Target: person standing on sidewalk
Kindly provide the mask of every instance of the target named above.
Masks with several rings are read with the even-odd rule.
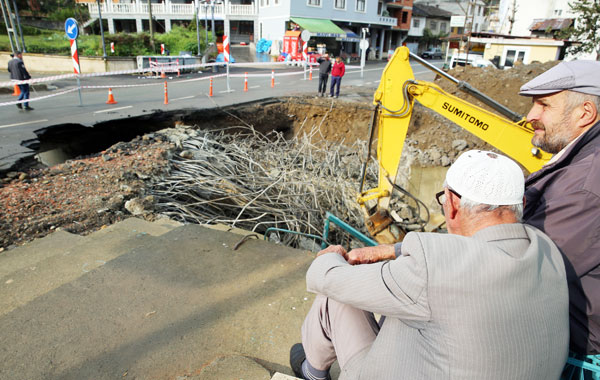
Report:
[[[327,89],[327,85],[329,74],[331,71],[331,62],[328,54],[324,54],[323,56],[318,58],[317,61],[319,64],[319,96],[324,97]]]
[[[8,70],[10,74],[10,78],[13,80],[27,80],[32,78],[26,69],[24,63],[22,59],[22,53],[19,51],[17,51],[14,58],[8,62]],[[29,84],[19,84],[18,86],[21,92],[18,98],[19,101],[29,99]],[[24,109],[28,111],[33,110],[33,108],[29,106],[28,102],[16,104],[19,109]]]
[[[334,95],[334,86],[335,88],[335,98],[338,98],[339,96],[341,81],[345,73],[345,66],[340,56],[337,56],[333,65],[331,73],[332,77],[331,85],[330,90],[330,96],[333,97]]]

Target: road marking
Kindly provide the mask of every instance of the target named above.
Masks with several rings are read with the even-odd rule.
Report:
[[[381,80],[378,80],[374,81],[374,83],[379,83],[380,81]]]
[[[365,85],[370,85],[374,82],[366,82]]]
[[[171,101],[174,101],[187,99],[194,98],[194,96],[186,96],[188,97],[183,97],[171,99]]]
[[[219,91],[219,93],[224,93],[233,92],[236,90],[232,89],[231,90],[227,90]]]
[[[125,109],[132,108],[133,106],[129,105],[131,106],[127,106],[121,107],[108,109],[96,111],[93,113],[101,113],[115,111]]]
[[[26,122],[18,123],[13,124],[5,125],[0,126],[0,130],[2,128],[6,128],[23,125],[30,124],[39,123],[48,121],[48,119],[41,119],[43,120],[30,121]]]
[[[258,88],[262,86],[259,85],[255,85],[257,86],[251,86],[248,88]]]

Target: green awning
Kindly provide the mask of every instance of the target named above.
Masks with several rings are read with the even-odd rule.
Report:
[[[346,37],[346,33],[339,27],[330,20],[325,19],[305,18],[295,17],[290,20],[297,24],[303,29],[308,30],[312,36],[321,37]]]

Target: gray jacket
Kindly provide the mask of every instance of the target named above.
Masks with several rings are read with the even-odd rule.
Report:
[[[438,379],[475,380],[558,379],[567,357],[568,347],[568,295],[565,270],[561,254],[552,241],[538,229],[521,224],[502,224],[482,229],[470,238],[456,235],[412,232],[407,234],[401,247],[402,255],[393,261],[351,266],[339,254],[331,253],[317,257],[307,272],[307,289],[358,308],[385,315],[386,319],[374,343],[352,359],[342,370],[341,379],[400,379],[423,380]]]
[[[8,62],[8,70],[10,74],[10,78],[16,80],[26,80],[31,78],[31,77],[26,69],[22,60],[18,58],[14,58]]]
[[[328,59],[322,58],[318,58],[317,61],[319,64],[319,74],[323,75],[327,75],[331,72],[332,66],[331,61]]]
[[[554,163],[545,167],[529,176],[526,181],[526,203],[523,221],[537,227],[549,235],[567,257],[570,264],[567,268],[569,281],[571,329],[571,349],[576,352],[592,354],[600,354],[600,159],[600,123],[596,123]]]

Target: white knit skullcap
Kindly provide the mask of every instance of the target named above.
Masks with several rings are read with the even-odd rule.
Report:
[[[477,150],[473,150],[462,153],[446,173],[446,184],[463,197],[475,202],[490,205],[514,205],[523,203],[524,187],[524,176],[519,166],[509,158],[493,152]]]

